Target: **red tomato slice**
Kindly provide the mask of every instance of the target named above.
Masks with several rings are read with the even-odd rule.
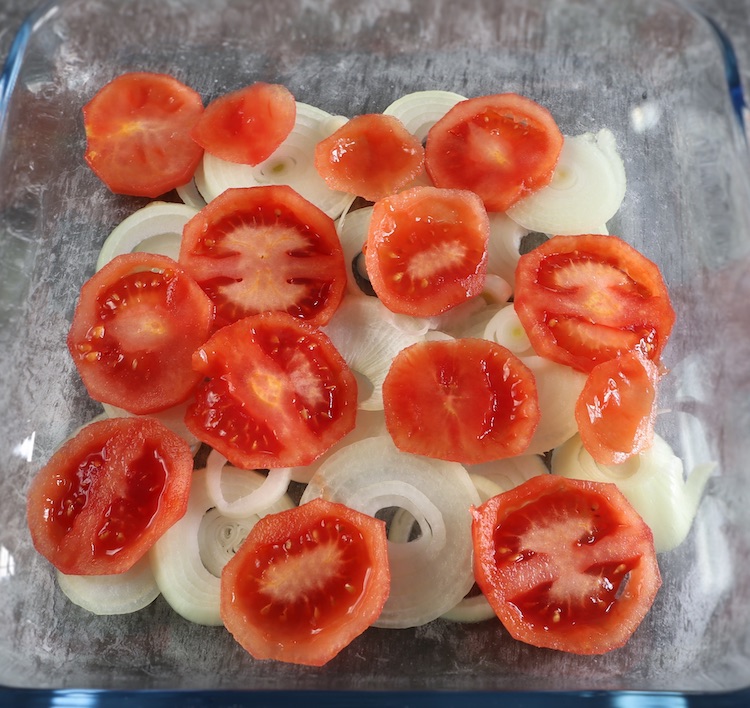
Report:
[[[549,111],[532,100],[515,94],[506,93],[479,97],[461,101],[430,129],[426,143],[425,166],[435,185],[440,187],[472,190],[482,198],[488,211],[505,211],[521,198],[549,184],[563,144],[563,136]]]
[[[651,531],[614,484],[567,479],[553,475],[540,475],[507,492],[494,497],[473,512],[474,567],[477,582],[504,626],[515,639],[537,646],[578,654],[600,654],[623,646],[634,632],[652,605],[661,581]]]
[[[85,159],[97,176],[115,193],[154,198],[188,182],[192,177],[203,155],[203,149],[192,140],[190,133],[204,110],[200,95],[171,76],[144,72],[122,74],[103,87],[83,108],[84,123],[87,140]]]
[[[418,138],[409,132],[397,118],[383,114],[367,114],[354,117],[338,130],[318,144],[315,151],[315,167],[330,188],[360,196],[367,200],[374,201],[393,194],[408,185],[422,170],[424,159],[424,150]]]
[[[659,376],[658,367],[638,351],[622,353],[615,359],[599,364],[592,369],[576,404],[575,415],[584,448],[590,453],[596,462],[605,465],[619,464],[649,447],[653,443],[656,392]]]
[[[373,208],[365,251],[365,265],[373,288],[384,305],[394,312],[424,317],[435,316],[482,292],[486,276],[489,221],[480,199],[471,192],[430,187],[416,187],[376,202]]]
[[[651,360],[658,361],[670,335],[675,318],[667,289],[658,267],[635,249],[616,236],[596,235],[555,236],[520,258],[516,271],[515,309],[535,350],[540,355],[587,373],[600,363],[617,357],[621,352],[639,349]]]
[[[296,102],[290,91],[282,85],[258,82],[239,90],[223,95],[209,103],[200,119],[192,130],[192,138],[209,153],[229,162],[255,165],[267,159],[281,144],[293,129],[296,117]]]
[[[224,568],[221,577],[221,615],[225,625],[235,638],[253,657],[321,667],[378,619],[389,593],[390,584],[385,523],[339,504],[317,499],[292,509],[263,517],[252,529],[237,553]]]
[[[229,189],[201,210],[184,228],[179,260],[216,304],[218,326],[267,311],[284,312],[315,325],[326,324],[339,305],[346,287],[346,268],[342,249],[333,220],[287,185]]]
[[[520,359],[504,347],[485,339],[461,339],[446,341],[428,341],[407,347],[396,356],[382,386],[386,425],[397,447],[406,452],[468,464],[474,464],[519,455],[526,449],[538,424],[540,415],[535,381],[532,373]]]
[[[96,273],[82,288],[67,341],[69,350],[90,396],[96,400],[114,405],[137,414],[158,412],[186,400],[202,377],[192,369],[192,353],[211,336],[214,318],[214,305],[191,277],[173,260],[165,256],[145,253],[119,255]]]
[[[287,467],[309,464],[354,427],[357,402],[356,380],[343,359],[326,335],[313,327],[282,313],[266,313],[241,320],[218,331],[194,356],[194,365],[199,372],[208,378],[197,391],[196,401],[187,408],[186,424],[193,434],[216,449],[236,466],[249,469]]]
[[[110,418],[90,424],[60,448],[34,478],[28,492],[27,518],[34,545],[38,551],[63,573],[78,575],[101,575],[122,573],[132,567],[167,529],[183,516],[186,511],[193,469],[192,453],[187,443],[154,418]]]

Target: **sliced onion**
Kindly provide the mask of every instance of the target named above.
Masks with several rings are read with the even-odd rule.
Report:
[[[201,194],[193,178],[188,183],[176,188],[176,191],[183,203],[198,210],[202,209],[206,204],[205,200]]]
[[[513,288],[509,282],[500,276],[495,274],[487,274],[484,287],[482,291],[482,297],[490,303],[499,304],[507,303],[513,294]]]
[[[590,133],[565,138],[558,162],[549,185],[520,200],[506,211],[509,217],[525,228],[543,233],[569,235],[592,233],[612,218],[619,209],[626,191],[626,176],[623,162],[618,152],[614,135],[606,128],[596,134]]]
[[[236,467],[229,466],[226,458],[215,450],[211,450],[208,456],[206,464],[206,482],[209,496],[215,506],[222,516],[232,519],[242,519],[257,513],[275,504],[286,495],[291,479],[291,468],[270,469],[263,478],[263,484],[253,489],[247,494],[233,500],[228,500],[225,495],[224,490],[225,485],[229,483],[237,471]]]
[[[424,519],[420,538],[410,543],[389,543],[389,561],[391,573],[391,592],[376,626],[398,628],[422,625],[435,619],[454,606],[467,594],[473,585],[471,526],[470,507],[479,503],[479,495],[462,465],[410,455],[396,449],[390,437],[382,436],[359,441],[343,448],[321,465],[302,495],[301,503],[320,497],[372,514],[383,508],[394,507],[407,509],[416,519]]]
[[[148,557],[144,557],[126,572],[114,575],[92,576],[67,575],[57,571],[58,586],[71,602],[96,615],[114,615],[127,614],[138,611],[146,607],[158,597],[160,591],[152,572]]]
[[[467,466],[467,470],[475,481],[479,478],[485,478],[494,484],[501,491],[496,493],[507,492],[531,478],[543,474],[547,474],[549,471],[542,456],[534,454],[525,454],[520,456]]]
[[[431,127],[459,102],[465,100],[465,97],[453,92],[438,90],[427,90],[410,93],[401,97],[388,106],[383,112],[399,119],[411,133],[415,135],[420,141],[424,141]]]
[[[364,246],[367,240],[369,225],[372,213],[372,207],[366,207],[346,212],[341,216],[337,224],[337,228],[344,256],[347,272],[347,290],[350,295],[364,296],[365,294],[360,287],[354,273],[355,267],[359,269]],[[366,278],[366,273],[360,272],[360,277]]]
[[[292,508],[292,502],[286,495],[269,507],[242,519],[230,519],[217,513],[208,491],[206,470],[201,469],[194,472],[187,513],[159,539],[148,554],[156,581],[166,601],[181,616],[197,624],[218,626],[223,624],[220,614],[220,571],[261,516]],[[255,471],[235,469],[223,482],[223,490],[228,499],[234,500],[248,495],[265,484],[265,477]]]
[[[519,356],[530,356],[534,353],[530,342],[512,304],[508,304],[496,309],[483,330],[482,337],[500,344]]]
[[[490,230],[488,245],[488,260],[487,271],[488,275],[498,275],[514,288],[515,281],[515,269],[520,258],[521,240],[527,235],[528,230],[516,223],[503,213],[495,212],[489,214]]]
[[[231,163],[206,152],[195,176],[196,184],[207,203],[229,188],[279,184],[287,184],[335,220],[352,202],[351,195],[330,189],[316,170],[314,163],[314,153],[317,143],[334,132],[341,119],[316,107],[298,102],[295,124],[290,134],[268,159],[254,166]]]
[[[133,252],[147,252],[165,255],[177,260],[179,253],[183,227],[197,212],[196,208],[183,204],[156,201],[149,204],[125,218],[110,234],[105,241],[99,254],[96,266],[97,271],[116,256]]]
[[[650,448],[621,464],[609,466],[599,465],[584,448],[580,436],[576,436],[554,451],[552,458],[552,472],[562,476],[580,479],[615,483],[620,490],[652,530],[656,551],[660,553],[671,550],[681,544],[687,536],[698,508],[705,486],[716,465],[712,463],[697,466],[685,481],[682,461],[675,454],[667,442],[656,434]]]

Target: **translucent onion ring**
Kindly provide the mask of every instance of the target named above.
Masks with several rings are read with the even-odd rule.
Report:
[[[499,212],[489,213],[490,235],[488,243],[488,254],[487,273],[497,275],[502,278],[513,287],[515,282],[515,270],[519,260],[522,238],[528,234],[528,230],[516,223],[503,213]]]
[[[183,203],[198,210],[207,205],[198,188],[193,178],[189,182],[177,188],[176,191]]]
[[[393,116],[400,120],[410,132],[416,136],[420,141],[424,141],[431,127],[459,102],[465,100],[464,96],[452,92],[440,90],[427,90],[406,94],[389,105],[382,113]]]

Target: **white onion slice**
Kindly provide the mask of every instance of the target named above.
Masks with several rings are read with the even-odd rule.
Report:
[[[320,329],[326,333],[352,370],[360,375],[358,408],[365,410],[383,410],[382,385],[394,358],[401,350],[424,339],[424,335],[405,331],[398,326],[399,320],[376,298],[346,296],[328,324]]]
[[[482,297],[490,303],[501,304],[508,302],[513,293],[513,288],[509,282],[500,276],[495,274],[487,274],[484,287],[482,291]]]
[[[406,94],[389,105],[382,113],[397,117],[404,124],[408,131],[415,135],[420,141],[424,141],[431,127],[459,102],[464,101],[465,97],[453,92],[438,90],[427,90]]]
[[[197,624],[218,626],[223,624],[220,614],[220,571],[253,526],[261,516],[294,507],[291,501],[286,495],[273,505],[243,519],[230,519],[216,513],[208,491],[206,470],[195,470],[186,514],[159,539],[149,552],[149,556],[155,579],[166,601],[181,616]],[[254,471],[237,469],[223,481],[224,493],[233,500],[250,494],[264,484],[264,476]]]
[[[229,188],[284,184],[288,185],[335,220],[352,202],[351,195],[330,189],[317,171],[314,164],[314,153],[316,144],[334,132],[341,119],[316,107],[298,102],[295,124],[290,134],[268,159],[254,166],[228,162],[206,152],[195,176],[197,186],[207,203]]]
[[[182,204],[156,201],[149,204],[125,218],[110,234],[105,241],[100,251],[96,265],[97,271],[116,256],[133,252],[149,252],[168,256],[176,260],[178,259],[183,227],[197,212],[195,208]]]
[[[507,304],[497,309],[486,325],[482,333],[482,337],[501,345],[508,349],[518,356],[530,356],[534,354],[531,344],[512,304]]]
[[[466,468],[475,482],[479,478],[485,478],[491,482],[501,491],[496,493],[507,492],[535,476],[549,473],[543,457],[536,454],[525,454],[519,456],[472,465],[467,465]]]
[[[576,436],[555,450],[552,456],[552,473],[572,478],[614,483],[652,530],[656,551],[660,553],[674,549],[684,541],[690,529],[707,482],[716,467],[713,463],[698,465],[685,480],[682,460],[677,457],[667,442],[657,434],[651,447],[621,464],[608,466],[598,464],[584,448],[580,436]]]
[[[138,611],[146,607],[158,597],[160,591],[152,572],[148,557],[144,557],[126,572],[112,575],[90,576],[67,575],[57,571],[58,586],[71,602],[96,615],[114,615],[127,614]]]
[[[356,442],[340,450],[320,466],[302,496],[301,503],[320,497],[373,513],[380,508],[394,507],[405,508],[416,517],[425,519],[420,539],[409,543],[389,543],[389,562],[391,573],[391,593],[375,626],[397,628],[423,625],[435,619],[456,605],[469,591],[473,585],[471,526],[470,507],[479,503],[479,495],[462,465],[407,454],[397,450],[390,437],[381,436]]]
[[[508,209],[507,215],[528,230],[551,234],[573,235],[593,232],[612,218],[618,210],[624,198],[626,189],[626,176],[623,162],[618,152],[614,135],[607,129],[602,129],[597,134],[589,133],[565,138],[558,162],[549,185],[520,200]]]
[[[237,519],[245,518],[257,513],[275,504],[286,495],[291,478],[291,468],[280,468],[270,469],[263,478],[263,483],[249,493],[231,501],[226,498],[223,489],[226,483],[231,483],[232,476],[237,472],[237,468],[228,465],[227,459],[215,450],[211,450],[206,461],[206,482],[209,496],[217,509],[224,517]]]
[[[515,270],[520,257],[520,248],[523,237],[527,235],[528,230],[516,223],[503,213],[499,212],[488,213],[490,226],[490,234],[488,242],[488,256],[487,271],[488,275],[498,275],[514,288],[515,281]]]
[[[352,295],[365,296],[354,275],[354,268],[360,267],[364,269],[363,258],[358,258],[363,255],[363,248],[367,240],[369,225],[372,213],[372,207],[365,207],[345,212],[340,218],[337,224],[337,229],[342,247],[347,273],[347,292]],[[362,277],[367,277],[365,273],[361,273]]]
[[[192,179],[184,185],[176,188],[176,192],[184,204],[199,210],[206,206],[206,202],[198,188],[195,182],[195,179]]]

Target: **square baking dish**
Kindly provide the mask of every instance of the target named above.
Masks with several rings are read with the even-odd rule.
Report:
[[[745,705],[750,703],[750,475],[750,175],[738,87],[731,83],[732,53],[705,18],[669,0],[534,0],[219,0],[209,3],[198,0],[60,0],[43,5],[29,18],[14,45],[0,85],[0,413],[0,653],[0,704],[131,705],[181,704],[190,705],[288,705],[304,690],[306,700],[329,705],[424,705],[471,701],[479,705]],[[551,110],[565,135],[610,128],[625,162],[628,186],[623,205],[608,227],[661,266],[677,313],[677,324],[664,358],[671,372],[661,396],[657,432],[671,443],[689,470],[702,463],[717,463],[686,542],[659,558],[664,583],[651,612],[626,647],[599,657],[579,657],[516,644],[495,621],[463,626],[439,620],[413,630],[370,630],[321,669],[253,661],[223,629],[192,625],[175,614],[161,598],[137,614],[102,619],[71,604],[57,588],[53,568],[33,550],[25,522],[25,496],[30,480],[64,438],[99,412],[86,394],[64,345],[80,285],[91,275],[100,246],[113,227],[145,201],[111,194],[85,165],[81,106],[107,81],[131,69],[170,73],[199,91],[205,100],[258,80],[285,84],[299,100],[342,115],[378,112],[406,92],[439,88],[469,96],[512,91],[531,97]]]

